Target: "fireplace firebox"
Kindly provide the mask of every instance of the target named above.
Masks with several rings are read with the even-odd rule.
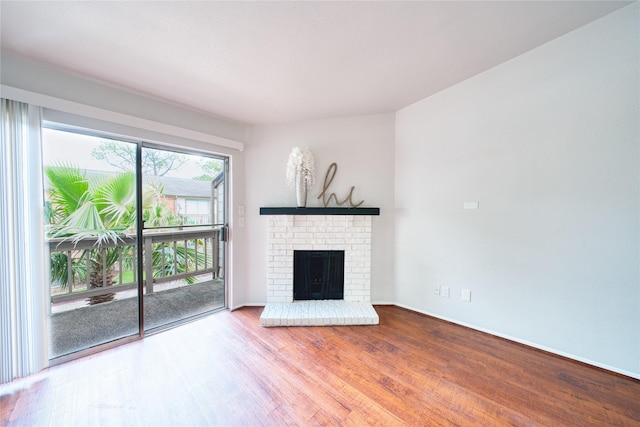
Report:
[[[293,300],[340,300],[344,299],[344,266],[345,252],[342,250],[324,250],[320,251],[304,250],[294,250],[293,277]]]

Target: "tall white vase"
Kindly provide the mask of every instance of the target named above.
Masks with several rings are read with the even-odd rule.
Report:
[[[307,188],[303,176],[299,173],[296,180],[296,199],[298,208],[302,208],[306,207],[307,197]]]

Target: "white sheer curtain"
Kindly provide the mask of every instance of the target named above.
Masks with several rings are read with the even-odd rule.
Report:
[[[48,275],[44,231],[43,187],[41,155],[41,108],[2,98],[1,113],[0,187],[0,384],[37,372],[47,365],[48,356],[47,313]]]

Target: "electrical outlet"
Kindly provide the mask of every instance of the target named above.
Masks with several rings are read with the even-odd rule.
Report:
[[[436,285],[433,289],[433,293],[436,295],[440,295],[440,286]]]
[[[449,287],[442,286],[441,289],[441,296],[448,298],[449,298]]]
[[[462,289],[461,294],[461,299],[464,301],[471,302],[471,290],[467,289]]]

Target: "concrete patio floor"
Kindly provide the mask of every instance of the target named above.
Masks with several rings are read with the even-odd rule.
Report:
[[[130,297],[92,306],[88,306],[51,314],[50,319],[50,359],[61,356],[138,333],[138,297]],[[193,316],[224,307],[224,285],[222,280],[212,280],[162,291],[144,296],[144,317],[145,331]]]

